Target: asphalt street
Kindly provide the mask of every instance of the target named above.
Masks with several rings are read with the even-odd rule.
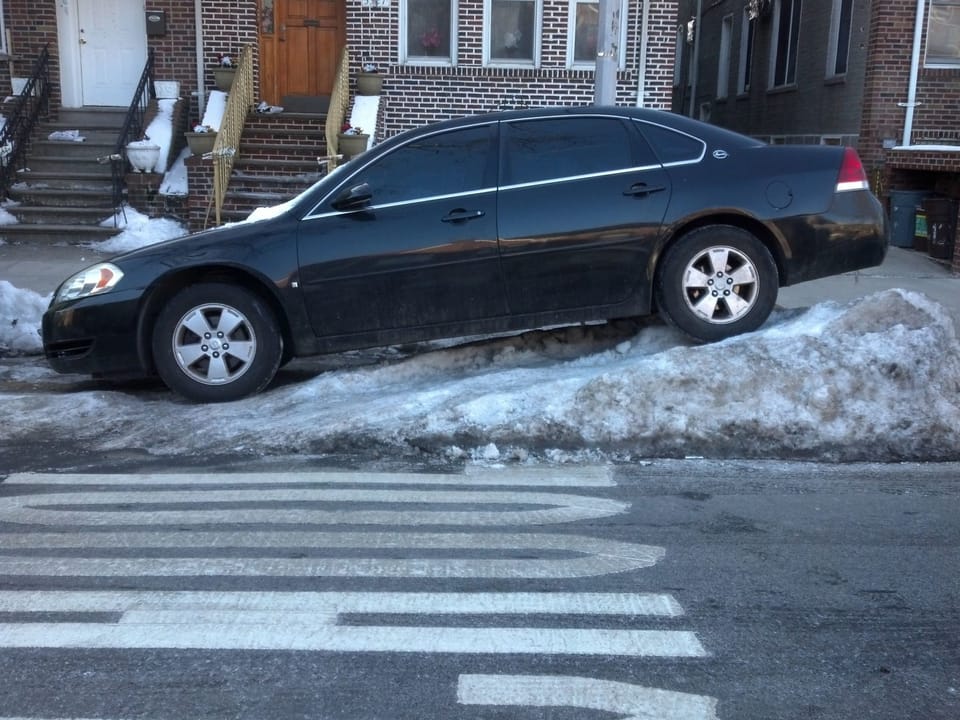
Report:
[[[960,717],[960,584],[959,467],[955,465],[822,465],[763,462],[660,461],[601,467],[477,468],[424,473],[336,469],[294,459],[245,468],[171,468],[172,474],[121,473],[91,458],[81,472],[13,473],[0,482],[0,707],[5,718],[184,718],[463,719],[717,718],[944,719]]]

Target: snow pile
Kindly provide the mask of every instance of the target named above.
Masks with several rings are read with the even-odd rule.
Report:
[[[827,302],[805,310],[777,310],[762,330],[712,345],[692,345],[672,329],[658,323],[622,323],[553,329],[444,347],[437,344],[340,355],[292,363],[267,393],[228,405],[200,406],[185,403],[159,388],[127,393],[104,382],[62,390],[71,381],[49,372],[39,380],[37,366],[0,363],[0,390],[10,422],[0,426],[0,441],[16,441],[42,432],[100,449],[142,448],[160,455],[206,453],[211,448],[256,454],[345,452],[355,448],[500,458],[555,454],[624,457],[688,456],[800,458],[842,460],[960,459],[960,347],[952,319],[942,306],[914,293],[892,289],[843,306]],[[16,392],[23,373],[49,392]]]
[[[123,211],[102,221],[100,226],[123,228],[121,233],[104,241],[92,244],[98,251],[109,253],[118,253],[136,249],[144,246],[185,235],[188,230],[180,222],[170,219],[152,219],[128,205],[124,205]]]
[[[45,298],[32,291],[15,288],[9,281],[0,280],[0,356],[35,354],[42,351],[41,339],[38,333],[42,316],[49,302],[49,297]]]
[[[159,158],[152,172],[164,173],[167,169],[167,162],[172,139],[172,115],[177,99],[159,99],[157,103],[157,113],[144,132],[145,137],[160,148]]]

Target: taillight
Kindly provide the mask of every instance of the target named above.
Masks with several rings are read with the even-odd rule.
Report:
[[[836,190],[838,192],[870,189],[862,163],[857,153],[853,148],[847,147],[845,149],[837,183]]]

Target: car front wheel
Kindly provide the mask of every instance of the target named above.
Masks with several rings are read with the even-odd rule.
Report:
[[[154,327],[152,345],[157,372],[168,387],[190,400],[201,402],[220,402],[236,400],[264,389],[276,374],[283,352],[283,342],[274,315],[262,299],[242,287],[220,283],[207,283],[187,287],[176,294],[161,312]]]
[[[768,249],[748,231],[732,226],[718,225],[698,228],[683,237],[667,251],[657,272],[656,297],[659,310],[671,324],[698,341],[711,342],[754,330],[764,323],[775,305],[779,286],[776,265]]]

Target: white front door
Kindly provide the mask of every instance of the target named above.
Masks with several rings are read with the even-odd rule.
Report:
[[[76,0],[81,104],[87,106],[127,106],[131,103],[147,58],[145,0]]]

